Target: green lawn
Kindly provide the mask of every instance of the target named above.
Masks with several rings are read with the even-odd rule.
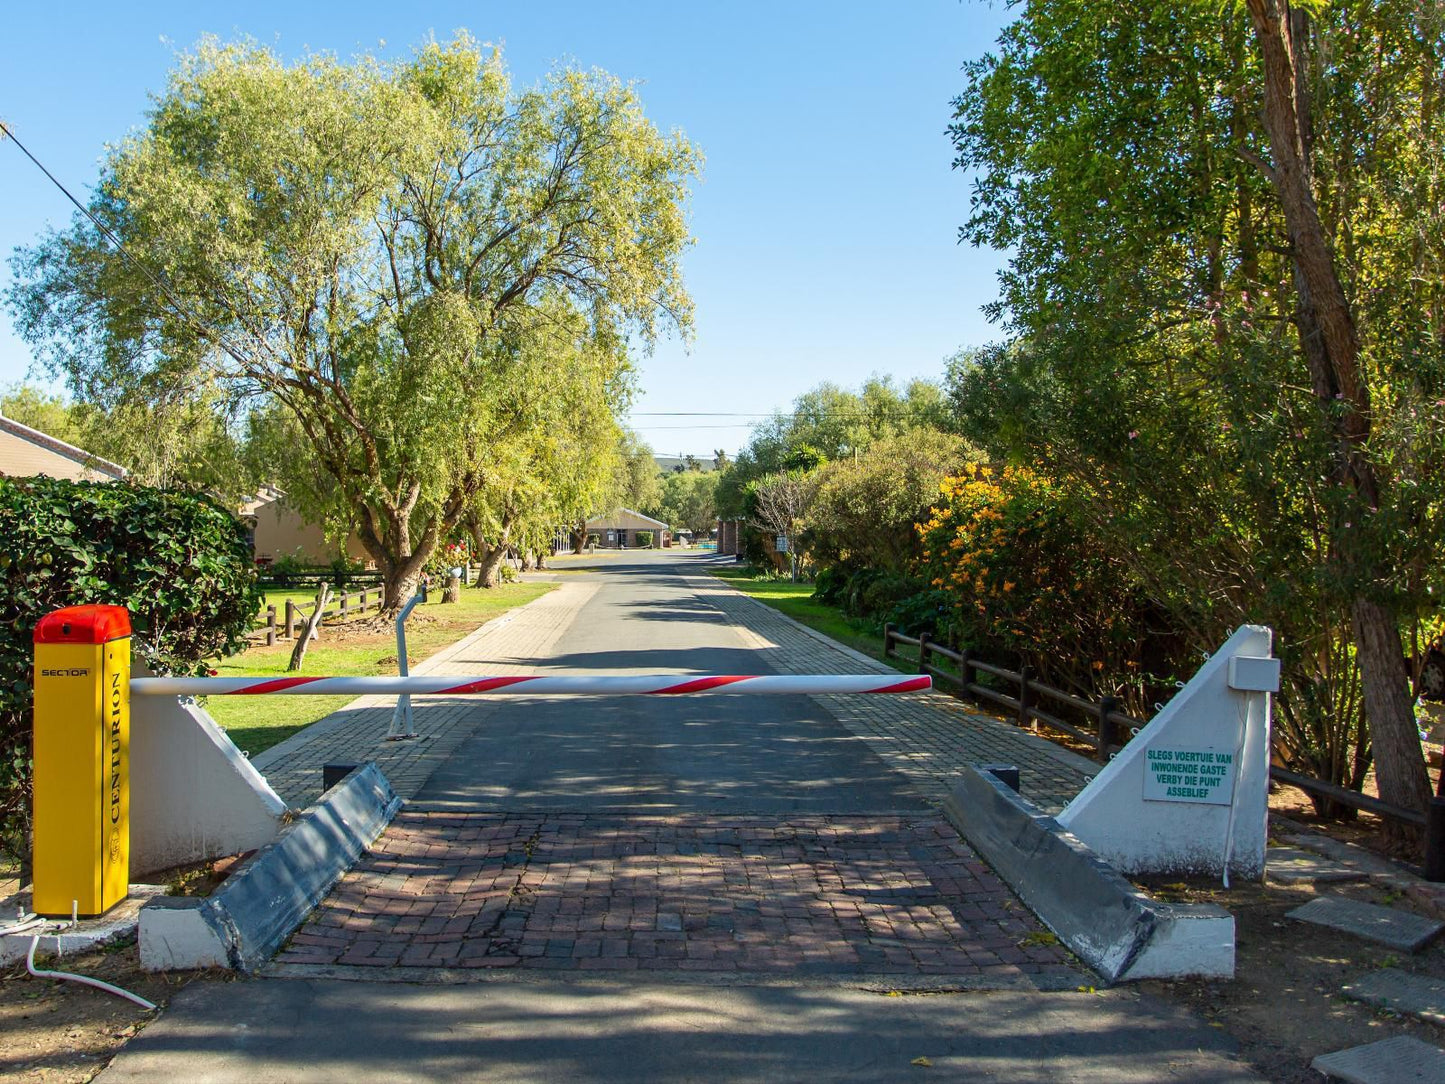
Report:
[[[722,567],[707,570],[713,575],[728,582],[746,594],[811,628],[845,645],[903,672],[913,672],[917,665],[895,658],[883,659],[883,637],[867,624],[844,614],[837,608],[812,599],[813,585],[782,580],[758,579],[750,568]]]
[[[436,601],[416,607],[408,623],[408,659],[412,666],[455,642],[502,613],[533,600],[557,586],[553,583],[512,583],[489,590],[464,587],[460,603],[444,605]],[[241,749],[255,756],[354,699],[348,696],[266,696],[262,697],[210,697],[205,707]],[[303,674],[331,676],[380,676],[398,673],[394,629],[373,630],[349,626],[323,627],[318,640],[308,649]],[[214,666],[220,676],[267,676],[284,674],[292,649],[292,641],[282,641],[273,647],[255,646]]]

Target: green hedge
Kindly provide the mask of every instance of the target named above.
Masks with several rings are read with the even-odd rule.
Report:
[[[124,605],[130,610],[136,653],[158,672],[203,672],[205,661],[241,650],[243,636],[262,600],[246,535],[236,518],[209,497],[124,484],[0,478],[0,702],[0,827],[13,831],[25,816],[28,807],[34,625],[44,614],[64,606],[97,603]]]

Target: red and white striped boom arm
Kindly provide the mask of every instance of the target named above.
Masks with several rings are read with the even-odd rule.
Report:
[[[235,678],[167,677],[132,678],[130,685],[133,694],[142,695],[433,695],[667,695],[710,693],[743,694],[895,694],[930,690],[932,678],[877,675],[794,675],[776,676],[714,675],[691,677],[669,676],[500,676],[488,677],[420,676]]]

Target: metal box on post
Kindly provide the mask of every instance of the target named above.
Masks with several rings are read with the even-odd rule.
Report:
[[[44,616],[35,629],[33,764],[34,821],[33,910],[39,915],[93,917],[104,913],[127,896],[129,876],[129,744],[130,620],[125,607],[93,605],[65,608]]]

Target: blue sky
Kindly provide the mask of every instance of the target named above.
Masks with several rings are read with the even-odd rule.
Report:
[[[142,123],[149,93],[160,89],[175,55],[206,33],[259,39],[289,57],[306,51],[403,53],[432,34],[443,39],[462,26],[484,41],[500,44],[517,83],[533,83],[559,62],[573,62],[637,81],[647,113],[662,129],[683,129],[708,160],[691,205],[695,241],[684,268],[697,308],[697,331],[690,350],[671,340],[639,361],[641,391],[632,422],[660,454],[732,452],[747,441],[747,419],[646,417],[655,412],[767,413],[825,379],[852,387],[874,373],[937,378],[948,354],[997,335],[979,309],[994,297],[999,255],[956,244],[957,228],[967,216],[968,178],[950,168],[949,102],[962,86],[961,64],[986,52],[1007,15],[1003,5],[972,0],[909,0],[905,3],[504,3],[428,4],[414,12],[391,3],[15,5],[6,18],[7,57],[0,69],[0,115],[41,160],[83,199],[95,179],[103,147]],[[0,251],[6,254],[69,217],[69,204],[12,145],[0,144]],[[26,378],[31,355],[0,313],[0,385]]]

